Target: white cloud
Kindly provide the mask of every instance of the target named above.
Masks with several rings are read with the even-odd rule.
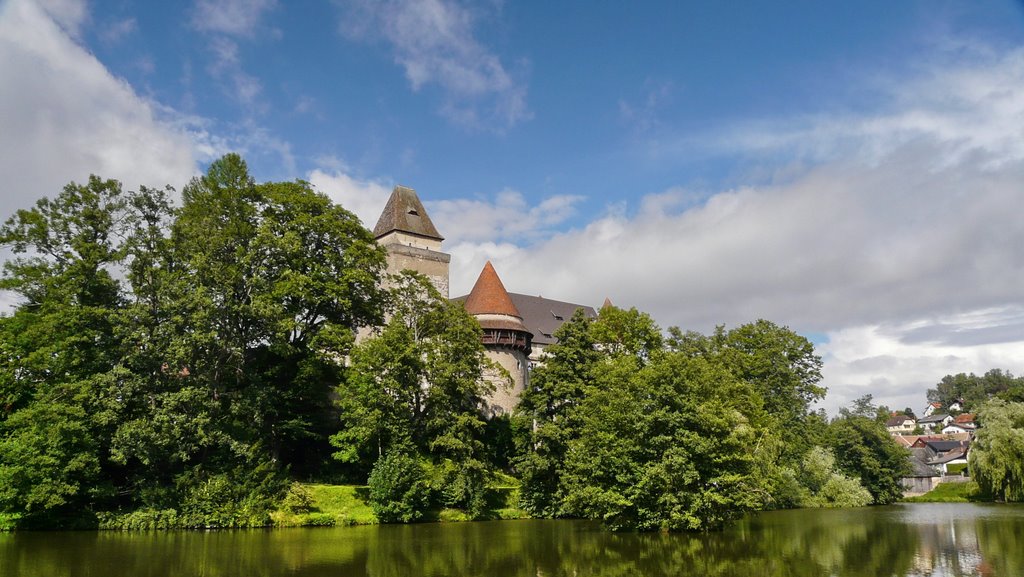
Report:
[[[197,0],[194,7],[191,23],[197,30],[235,36],[251,37],[255,34],[262,22],[263,17],[277,6],[276,0]]]
[[[309,173],[307,179],[312,185],[348,210],[356,214],[362,222],[364,226],[372,230],[381,214],[393,187],[383,182],[372,180],[360,180],[345,173],[342,166],[336,166],[329,169],[316,169]]]
[[[195,172],[196,166],[189,135],[165,122],[157,106],[136,94],[124,81],[111,75],[99,61],[69,38],[66,25],[58,26],[47,12],[30,0],[9,0],[0,6],[0,113],[0,174],[4,175],[5,192],[0,197],[0,214],[8,215],[17,209],[29,206],[39,197],[55,195],[68,181],[85,181],[91,173],[121,180],[127,187],[181,185]]]
[[[451,0],[352,0],[338,3],[343,9],[341,31],[351,38],[368,39],[383,38],[393,50],[396,63],[402,66],[414,92],[429,84],[438,84],[446,94],[440,112],[457,123],[475,128],[505,129],[531,117],[526,102],[526,85],[511,73],[497,56],[475,39],[474,14],[467,6]]]
[[[527,245],[542,236],[548,236],[553,228],[563,222],[575,212],[575,205],[584,197],[572,195],[558,195],[547,198],[532,208],[520,192],[512,190],[504,190],[490,198],[426,201],[432,221],[452,245],[464,242],[486,242],[500,240],[512,241]]]
[[[830,393],[823,406],[833,413],[840,407],[865,394],[872,394],[876,402],[897,410],[909,407],[920,413],[926,403],[925,390],[934,387],[946,374],[971,373],[981,374],[993,368],[1007,369],[1016,374],[1024,373],[1024,343],[1021,339],[1021,310],[1011,307],[939,318],[882,326],[876,325],[845,328],[830,334],[830,341],[817,349],[825,358],[824,380],[830,385]],[[931,331],[937,326],[955,327],[952,332],[1011,329],[1014,334],[1009,338],[999,338],[996,342],[964,343],[939,340],[922,341],[912,335],[923,330]],[[976,327],[980,316],[985,319],[984,328]]]
[[[475,271],[453,274],[453,295],[459,277],[473,277],[481,254],[491,256],[508,289],[596,305],[609,295],[616,304],[644,309],[665,325],[705,331],[720,323],[734,325],[764,317],[802,332],[828,334],[826,373],[831,408],[867,392],[892,405],[921,404],[926,389],[947,373],[1002,367],[1018,372],[1024,369],[1024,322],[1004,313],[1024,301],[1024,219],[1020,219],[1024,188],[1024,49],[980,61],[946,62],[898,84],[885,109],[859,116],[821,114],[737,130],[717,144],[739,154],[759,156],[775,180],[711,193],[678,188],[644,198],[632,212],[615,208],[585,227],[547,236],[530,246],[480,242],[451,251],[469,257]],[[970,324],[989,317],[998,310],[991,327],[976,328]]]
[[[88,22],[90,17],[86,0],[36,0],[36,4],[46,12],[48,16],[70,36],[77,39],[80,35],[82,27]]]

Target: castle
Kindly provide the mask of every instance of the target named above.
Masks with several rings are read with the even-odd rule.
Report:
[[[542,360],[544,348],[556,342],[553,333],[580,308],[588,316],[597,317],[593,307],[522,294],[508,293],[493,266],[488,261],[469,294],[453,299],[463,302],[466,311],[475,317],[483,330],[482,339],[488,357],[511,375],[511,387],[499,383],[498,374],[484,376],[497,385],[488,399],[491,414],[511,413],[528,384],[530,369]],[[410,188],[396,185],[373,231],[376,241],[387,250],[387,273],[395,273],[408,269],[425,275],[445,298],[449,298],[449,268],[452,256],[442,251],[443,238],[434,225],[415,191]]]

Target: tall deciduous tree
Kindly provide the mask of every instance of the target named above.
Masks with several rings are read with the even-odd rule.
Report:
[[[579,437],[570,441],[565,474],[565,509],[571,514],[600,519],[614,529],[707,530],[717,528],[744,511],[759,507],[761,487],[753,449],[762,433],[764,418],[759,397],[750,385],[735,378],[729,371],[704,359],[674,353],[657,356],[642,368],[634,357],[617,357],[598,371],[596,386],[580,407],[582,425]]]
[[[854,402],[852,409],[846,407],[840,411],[840,416],[830,424],[829,431],[831,438],[830,445],[840,469],[849,476],[860,479],[861,484],[871,493],[874,504],[890,504],[902,497],[901,479],[910,469],[907,450],[895,443],[884,424],[877,419],[877,408],[871,402],[870,394]]]
[[[521,457],[516,466],[522,478],[521,505],[533,514],[548,516],[558,515],[561,505],[560,484],[568,443],[579,435],[580,421],[576,411],[588,394],[594,382],[596,365],[603,356],[595,347],[591,320],[578,308],[572,317],[555,332],[557,342],[546,349],[544,363],[532,371],[529,386],[518,405],[516,418],[522,422],[521,429],[529,432],[521,442]]]
[[[983,489],[1000,500],[1019,502],[1024,501],[1024,402],[1007,402],[1000,399],[994,399],[983,405],[977,413],[980,425],[969,455],[969,459],[972,475]]]
[[[98,390],[102,377],[114,368],[119,348],[113,325],[122,297],[119,282],[110,274],[122,256],[128,203],[118,182],[91,177],[86,185],[69,184],[56,198],[41,198],[33,209],[20,210],[0,228],[0,242],[21,256],[6,263],[0,287],[13,291],[23,299],[12,316],[0,318],[0,350],[4,369],[0,373],[0,397],[3,401],[0,419],[0,510],[38,518],[91,510],[111,496],[110,484],[102,472],[108,468],[105,434],[110,423],[93,416],[100,411]]]

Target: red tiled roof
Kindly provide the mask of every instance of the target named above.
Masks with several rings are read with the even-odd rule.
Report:
[[[502,314],[522,318],[520,314],[503,285],[492,264],[488,261],[477,280],[472,290],[466,299],[464,305],[466,311],[473,315],[488,314]]]
[[[959,415],[954,419],[954,423],[958,424],[971,423],[975,422],[975,415],[971,413],[965,413],[960,415]]]

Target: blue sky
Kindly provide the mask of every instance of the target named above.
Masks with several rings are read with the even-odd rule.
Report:
[[[893,406],[923,408],[925,389],[946,374],[1000,367],[1024,373],[1024,189],[1024,6],[1011,1],[719,2],[310,1],[242,0],[163,2],[60,0],[1,0],[0,5],[0,168],[6,180],[0,210],[4,215],[91,173],[138,184],[181,186],[216,156],[241,151],[258,179],[306,179],[372,224],[393,184],[417,188],[453,253],[452,293],[467,292],[486,259],[491,259],[510,290],[594,304],[605,298],[650,312],[663,324],[698,330],[767,318],[813,337],[825,358],[830,410],[866,392]]]

